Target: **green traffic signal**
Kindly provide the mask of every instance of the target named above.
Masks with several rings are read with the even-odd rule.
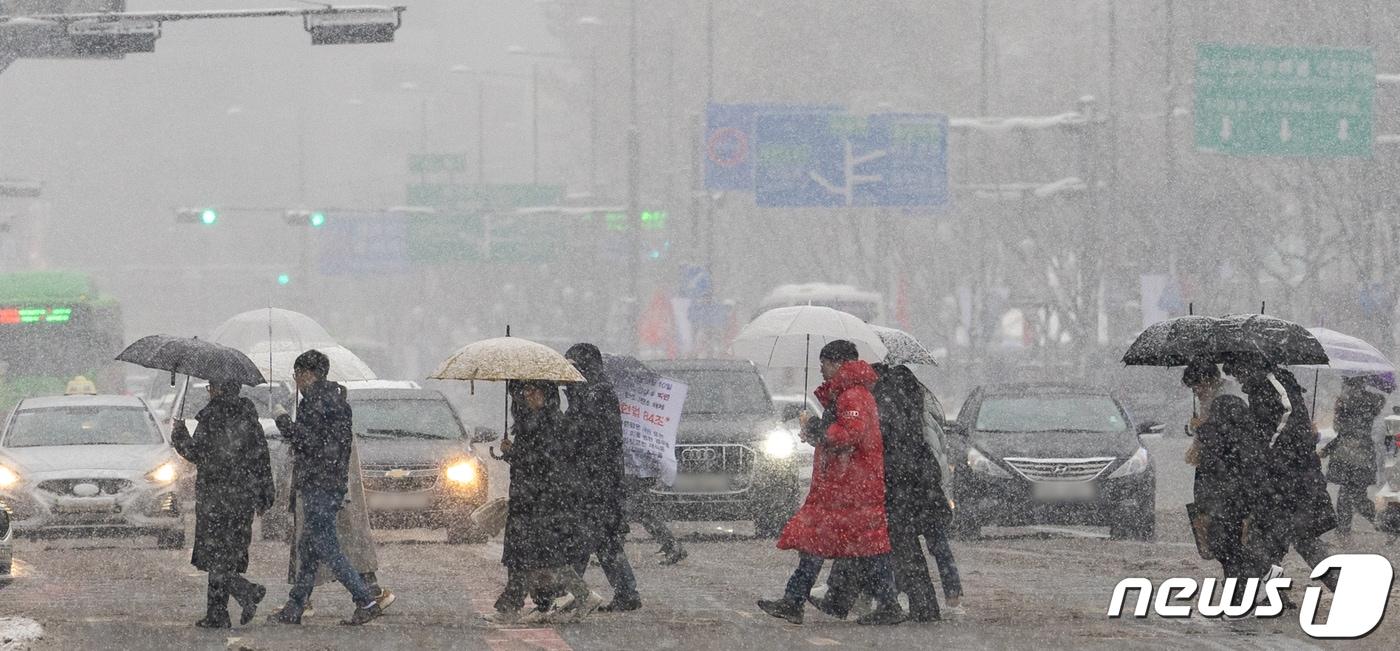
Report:
[[[289,284],[291,280],[289,274],[283,273],[277,276],[277,281],[278,285],[284,286]]]
[[[200,214],[200,220],[203,225],[214,225],[218,219],[218,213],[213,209],[203,209]]]
[[[326,215],[321,212],[312,212],[307,219],[311,227],[322,227],[326,222]]]

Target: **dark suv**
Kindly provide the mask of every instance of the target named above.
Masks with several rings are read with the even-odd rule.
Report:
[[[653,491],[658,508],[675,520],[753,520],[756,536],[775,537],[797,509],[799,496],[798,440],[794,431],[780,422],[764,380],[751,362],[734,360],[685,360],[647,363],[655,372],[688,386],[675,446],[679,472],[674,486],[657,486]]]
[[[1155,467],[1139,437],[1161,434],[1161,425],[1148,422],[1136,427],[1119,402],[1105,390],[1069,384],[1010,384],[976,388],[960,410],[949,455],[955,466],[953,492],[958,505],[957,532],[975,537],[984,525],[1052,524],[1109,526],[1111,537],[1154,540]]]

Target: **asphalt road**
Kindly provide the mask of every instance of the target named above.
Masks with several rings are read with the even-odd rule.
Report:
[[[1059,527],[988,528],[982,541],[954,543],[964,583],[967,615],[950,621],[870,629],[809,611],[806,625],[796,627],[761,614],[753,601],[778,595],[795,562],[795,554],[774,549],[772,541],[753,539],[747,523],[684,523],[676,527],[686,540],[691,557],[676,567],[657,566],[654,545],[636,527],[629,551],[645,601],[642,611],[595,616],[581,623],[539,628],[496,627],[481,621],[504,582],[499,542],[451,547],[439,530],[378,530],[382,582],[400,596],[386,616],[358,630],[335,625],[351,609],[347,595],[335,585],[321,588],[314,599],[319,613],[302,627],[275,627],[261,622],[228,631],[202,631],[191,626],[201,615],[205,576],[188,565],[188,551],[158,551],[149,539],[106,541],[16,541],[16,577],[0,587],[0,648],[112,649],[116,648],[381,649],[387,648],[530,649],[726,649],[878,648],[882,649],[1129,648],[1299,649],[1338,645],[1308,639],[1301,631],[1295,610],[1272,620],[1143,619],[1111,620],[1104,615],[1114,585],[1124,577],[1209,577],[1219,568],[1196,557],[1181,516],[1179,483],[1177,442],[1170,439],[1152,445],[1159,458],[1158,542],[1108,541],[1103,530]],[[272,610],[285,596],[286,547],[280,544],[256,542],[250,577],[270,588],[265,610]],[[1392,594],[1386,619],[1378,632],[1345,648],[1400,648],[1400,594]],[[1362,524],[1348,551],[1371,551],[1400,561],[1400,546],[1385,547],[1384,539]],[[1286,569],[1295,580],[1294,599],[1300,603],[1308,569],[1294,556]],[[4,639],[15,631],[31,630],[42,626],[42,639],[21,643]],[[608,592],[601,574],[594,568],[586,577],[606,596]]]

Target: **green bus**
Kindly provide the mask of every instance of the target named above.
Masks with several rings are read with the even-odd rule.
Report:
[[[87,274],[72,272],[45,272],[0,273],[0,413],[7,411],[22,398],[43,395],[61,395],[70,380],[81,375],[93,381],[100,393],[122,393],[126,387],[122,368],[113,358],[122,349],[124,336],[120,307],[117,302],[99,294]]]

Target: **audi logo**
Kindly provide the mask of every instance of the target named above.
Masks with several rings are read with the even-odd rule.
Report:
[[[689,448],[681,450],[681,460],[685,462],[696,463],[707,463],[716,460],[718,456],[718,452],[711,448]]]

